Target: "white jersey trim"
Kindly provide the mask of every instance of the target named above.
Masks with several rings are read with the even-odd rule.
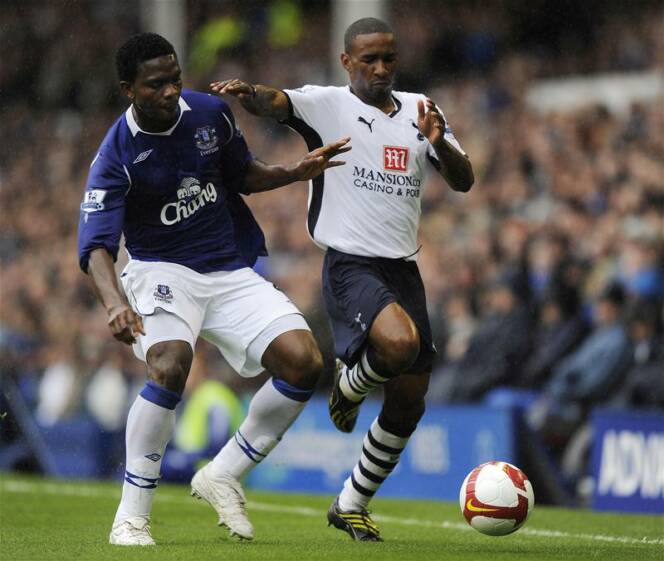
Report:
[[[176,122],[173,126],[166,131],[160,132],[149,132],[140,128],[134,117],[132,109],[133,108],[133,104],[129,107],[125,113],[126,122],[134,138],[139,132],[150,135],[159,136],[170,136],[179,123],[185,111],[190,111],[191,109],[181,95],[178,102],[180,113]]]

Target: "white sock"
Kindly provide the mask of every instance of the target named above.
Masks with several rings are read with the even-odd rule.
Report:
[[[339,507],[345,511],[357,511],[365,509],[376,492],[398,463],[402,452],[410,438],[395,435],[386,431],[380,426],[378,418],[376,417],[364,439],[362,453],[358,463],[344,483],[343,489],[339,497]]]
[[[357,402],[361,401],[370,391],[386,382],[389,378],[384,377],[376,373],[369,363],[367,357],[367,349],[362,354],[360,360],[350,369],[344,366],[342,370],[339,385],[342,392],[347,399]]]
[[[175,413],[174,408],[179,398],[176,394],[149,382],[152,387],[150,392],[143,391],[136,399],[129,412],[126,428],[126,468],[121,501],[116,513],[114,525],[130,517],[149,517],[153,498],[158,483],[162,458],[167,444],[173,435],[175,424]],[[166,401],[157,399],[161,404],[156,403],[150,399],[155,392],[168,396]]]
[[[250,404],[247,416],[232,439],[228,441],[210,464],[212,477],[228,474],[238,479],[244,476],[263,460],[278,443],[283,435],[300,413],[313,393],[313,390],[299,390],[279,379],[272,378],[265,383],[254,396]]]

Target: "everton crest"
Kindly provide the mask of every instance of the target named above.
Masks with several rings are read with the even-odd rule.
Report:
[[[170,287],[167,285],[158,284],[155,291],[153,295],[156,300],[164,302],[170,302],[173,298],[173,294]]]
[[[204,156],[213,153],[219,150],[216,130],[213,126],[207,125],[196,129],[194,137],[196,145],[200,152]]]

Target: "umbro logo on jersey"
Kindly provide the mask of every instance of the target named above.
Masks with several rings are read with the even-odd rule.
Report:
[[[360,116],[359,116],[357,120],[362,123],[366,125],[369,128],[370,132],[374,132],[372,130],[372,125],[375,120],[376,119],[372,119],[371,122],[367,121],[364,117]]]
[[[153,149],[149,149],[149,150],[143,152],[138,155],[133,162],[133,164],[136,164],[141,162],[147,159],[153,151]]]
[[[409,153],[409,149],[405,147],[389,146],[384,146],[384,169],[392,171],[407,172]]]

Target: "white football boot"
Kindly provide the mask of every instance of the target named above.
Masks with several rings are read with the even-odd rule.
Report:
[[[219,516],[219,525],[228,527],[231,536],[237,536],[242,539],[252,540],[254,534],[253,527],[247,516],[245,507],[246,499],[240,483],[233,477],[228,474],[214,478],[210,473],[209,464],[199,470],[191,480],[191,495],[206,501],[212,506]]]
[[[114,525],[110,534],[109,543],[113,545],[134,546],[154,546],[156,544],[150,533],[149,519],[144,517],[136,516],[124,520]]]

